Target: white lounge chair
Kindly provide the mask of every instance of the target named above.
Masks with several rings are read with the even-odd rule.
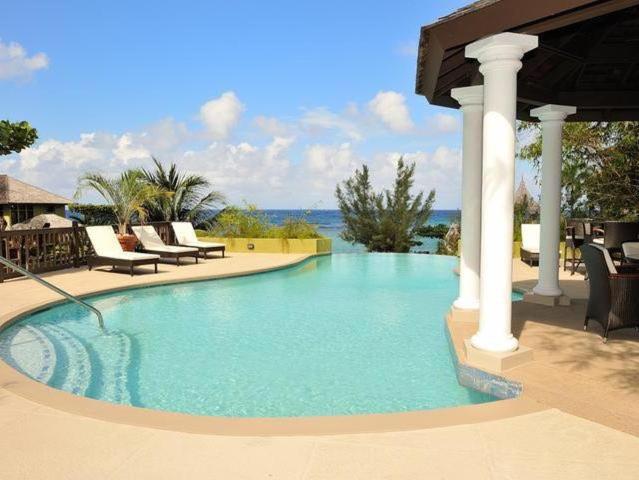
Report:
[[[87,261],[89,270],[96,266],[110,265],[115,269],[116,266],[122,266],[129,267],[131,276],[133,276],[135,266],[146,265],[154,265],[157,274],[157,265],[160,258],[159,255],[133,252],[124,252],[111,226],[91,226],[86,228],[86,231],[94,250],[95,254],[87,257]]]
[[[194,228],[190,222],[172,222],[172,227],[174,231],[177,245],[196,248],[206,256],[209,251],[221,251],[224,258],[225,255],[225,244],[222,243],[206,242],[198,240]]]
[[[522,224],[521,227],[522,238],[521,249],[521,260],[526,263],[527,263],[532,267],[534,262],[539,262],[540,240],[540,224]]]
[[[163,258],[174,258],[178,267],[180,264],[180,258],[185,257],[194,257],[197,264],[199,253],[198,248],[166,245],[160,237],[153,226],[149,225],[142,226],[131,226],[132,230],[142,245],[144,252],[156,254]]]

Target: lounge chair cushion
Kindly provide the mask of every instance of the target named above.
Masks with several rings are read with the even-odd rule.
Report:
[[[122,260],[136,260],[160,258],[156,255],[133,252],[124,252],[111,226],[90,226],[85,229],[97,256]]]
[[[221,243],[207,242],[200,241],[197,237],[192,225],[190,222],[172,222],[172,226],[174,230],[177,243],[184,246],[199,248],[220,247],[224,247],[225,245]]]
[[[534,253],[539,253],[540,249],[540,224],[521,224],[522,239],[522,243],[521,248],[529,252]]]
[[[165,244],[159,236],[153,226],[149,225],[142,226],[133,226],[132,229],[134,233],[143,246],[145,250],[149,250],[173,253],[181,253],[196,252],[196,248],[190,248],[182,246],[170,246]]]
[[[123,252],[109,254],[105,255],[98,255],[103,258],[122,260],[129,260],[133,261],[138,260],[142,260],[159,259],[160,257],[159,255],[153,254],[133,252],[121,251]]]

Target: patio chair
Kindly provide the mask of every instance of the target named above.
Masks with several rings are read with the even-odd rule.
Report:
[[[639,266],[639,242],[625,242],[622,244],[623,260],[626,264],[627,263]]]
[[[639,272],[633,268],[615,265],[608,251],[599,245],[591,244],[582,246],[582,254],[587,270],[589,278],[589,296],[584,325],[586,331],[590,319],[600,323],[604,331],[602,341],[607,342],[609,331],[632,327],[639,328]]]
[[[522,240],[520,252],[520,257],[523,262],[528,263],[531,267],[535,263],[539,263],[540,237],[540,224],[522,224],[521,226]]]
[[[603,239],[599,238],[592,241],[607,249],[611,255],[613,259],[621,260],[622,256],[622,244],[626,242],[631,242],[639,240],[639,222],[630,222],[606,221],[603,225]]]
[[[128,267],[132,277],[134,273],[134,267],[144,265],[154,265],[156,274],[158,270],[158,262],[161,256],[153,254],[132,252],[125,252],[122,248],[111,226],[91,226],[85,228],[95,254],[87,256],[87,262],[90,271],[95,266],[111,265],[114,270],[116,266],[121,266]]]
[[[574,275],[576,270],[582,262],[581,256],[576,256],[576,252],[583,245],[591,242],[592,238],[592,225],[589,219],[571,219],[567,220],[563,259],[563,270],[566,271],[567,267],[567,261],[570,260],[571,275]],[[568,252],[569,248],[571,253],[571,257],[568,257]]]
[[[174,231],[177,245],[188,247],[197,248],[199,252],[203,253],[203,254],[206,259],[209,251],[221,251],[223,259],[225,255],[225,244],[222,243],[206,242],[198,240],[194,228],[190,222],[172,222],[172,227]]]
[[[149,225],[131,226],[132,230],[142,245],[144,251],[142,252],[156,254],[163,258],[174,258],[177,266],[180,266],[180,258],[185,257],[194,257],[197,264],[198,262],[199,252],[197,248],[167,245],[163,242],[153,226]]]

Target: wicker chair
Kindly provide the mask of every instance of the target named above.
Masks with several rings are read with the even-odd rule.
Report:
[[[615,266],[608,251],[598,244],[582,245],[581,251],[587,270],[589,278],[589,297],[584,326],[585,331],[590,320],[594,320],[601,324],[604,331],[603,338],[604,344],[607,340],[609,332],[620,329],[634,327],[639,329],[639,270],[631,267],[619,267]]]
[[[567,261],[570,260],[571,266],[571,275],[574,275],[576,270],[582,262],[581,256],[576,257],[575,252],[580,249],[581,246],[590,242],[592,237],[592,225],[590,219],[571,219],[567,221],[563,261],[563,270],[566,271],[567,267]],[[571,256],[568,258],[568,248],[571,252]]]

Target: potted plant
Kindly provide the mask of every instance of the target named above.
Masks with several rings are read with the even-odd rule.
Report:
[[[118,224],[118,239],[124,251],[134,251],[137,244],[136,236],[128,233],[128,227],[134,218],[143,223],[147,217],[147,212],[145,205],[159,198],[171,194],[147,182],[142,170],[127,170],[118,177],[114,178],[109,178],[97,173],[88,173],[80,177],[76,198],[80,196],[81,192],[88,188],[97,192],[112,208]]]

